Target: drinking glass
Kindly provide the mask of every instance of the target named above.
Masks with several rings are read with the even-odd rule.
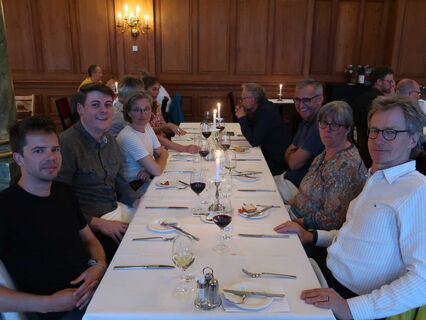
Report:
[[[224,165],[227,170],[228,170],[229,174],[231,174],[231,171],[235,169],[236,169],[237,163],[236,159],[236,155],[234,152],[230,151],[226,152],[224,160]]]
[[[212,132],[211,131],[209,123],[203,122],[201,125],[201,132],[204,138],[207,139],[209,138]]]
[[[231,139],[229,135],[227,134],[222,134],[219,141],[221,147],[225,152],[230,148],[231,144]]]
[[[232,210],[231,201],[228,199],[221,199],[221,203],[222,207],[221,210],[217,211],[213,217],[214,223],[219,227],[221,231],[220,238],[220,243],[212,248],[212,249],[221,255],[225,255],[229,252],[230,248],[224,241],[225,237],[226,237],[224,229],[226,227],[231,223],[232,219]]]
[[[189,237],[185,235],[177,235],[173,242],[172,253],[172,260],[176,267],[180,269],[180,281],[175,290],[175,293],[179,294],[187,294],[194,290],[194,286],[189,285],[192,279],[193,281],[193,276],[187,275],[186,271],[190,265],[192,265],[195,259],[195,255],[194,244],[193,240]]]
[[[225,129],[225,123],[223,118],[218,118],[217,121],[217,130],[218,128],[220,133],[221,132]]]
[[[190,181],[190,186],[193,191],[197,194],[198,202],[198,206],[192,209],[193,212],[201,212],[202,210],[201,201],[199,196],[201,192],[205,189],[206,185],[206,182],[204,174],[202,169],[200,168],[193,168],[193,171],[191,172]]]
[[[199,153],[205,160],[210,151],[210,145],[207,139],[201,139],[202,140],[199,140],[198,145],[200,148]]]

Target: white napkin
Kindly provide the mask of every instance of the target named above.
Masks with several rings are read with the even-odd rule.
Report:
[[[272,304],[264,309],[258,310],[254,310],[242,309],[238,307],[232,302],[225,298],[223,294],[221,294],[222,303],[223,309],[227,312],[256,312],[260,311],[263,313],[268,313],[289,312],[290,308],[286,297],[282,298],[274,298]]]

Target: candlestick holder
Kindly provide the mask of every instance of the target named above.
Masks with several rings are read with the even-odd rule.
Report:
[[[223,211],[225,208],[225,206],[220,203],[219,196],[219,187],[221,183],[221,180],[214,180],[213,182],[215,186],[216,190],[215,195],[215,199],[214,203],[209,206],[209,211],[216,212]]]
[[[280,92],[278,95],[278,101],[282,101],[282,95]]]

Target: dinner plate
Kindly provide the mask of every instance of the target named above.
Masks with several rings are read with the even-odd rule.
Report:
[[[244,182],[255,182],[260,180],[261,179],[260,176],[256,175],[247,175],[250,177],[244,176],[233,176],[233,179],[236,179],[237,181]]]
[[[252,216],[248,215],[245,213],[243,212],[238,214],[242,217],[249,220],[255,220],[262,219],[268,216],[269,214],[269,209],[257,215]],[[261,210],[263,208],[259,206],[257,210]]]
[[[214,214],[209,214],[208,216],[204,215],[200,215],[200,220],[205,223],[210,224],[214,224],[213,219]]]
[[[255,311],[264,309],[274,302],[272,297],[252,296],[247,296],[242,303],[235,303],[241,300],[240,296],[225,292],[224,292],[224,295],[227,300],[234,303],[234,305],[241,309],[246,310],[250,310]],[[264,286],[258,283],[248,282],[242,282],[232,285],[226,289],[241,290],[249,290],[264,291],[268,291]]]
[[[248,147],[242,147],[236,148],[235,147],[231,148],[232,151],[238,154],[246,154],[250,152],[250,148]]]
[[[177,221],[175,218],[171,217],[165,217],[163,218],[157,219],[149,223],[147,226],[150,231],[161,233],[168,233],[175,232],[176,230],[168,226],[165,226],[161,225],[162,220],[163,221],[169,223],[177,223]]]
[[[180,185],[183,185],[177,180],[160,180],[155,183],[156,186],[162,188],[175,188]],[[167,183],[168,181],[168,185]]]

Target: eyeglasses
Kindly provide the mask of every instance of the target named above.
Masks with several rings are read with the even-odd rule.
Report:
[[[395,84],[395,80],[391,79],[393,80],[388,80],[384,79],[381,81],[385,81],[392,85],[393,84]]]
[[[151,112],[151,108],[139,109],[141,108],[135,108],[133,109],[134,108],[130,109],[131,112],[136,113],[144,113],[146,114]]]
[[[293,100],[295,104],[298,104],[303,103],[305,105],[310,105],[312,102],[312,100],[321,95],[319,94],[317,94],[312,97],[308,98],[306,97],[302,98],[294,97]]]
[[[339,128],[344,127],[345,127],[345,125],[336,123],[330,123],[326,121],[319,120],[318,122],[319,124],[319,128],[323,129],[327,129],[328,128],[332,131],[337,131]]]
[[[420,91],[412,90],[413,91],[409,91],[408,94],[410,97],[414,92],[419,98],[421,96],[421,92]]]
[[[367,130],[368,138],[371,139],[376,139],[381,131],[383,138],[387,141],[391,141],[395,140],[398,133],[409,132],[408,130],[403,130],[387,129],[379,130],[381,129],[372,128]]]

